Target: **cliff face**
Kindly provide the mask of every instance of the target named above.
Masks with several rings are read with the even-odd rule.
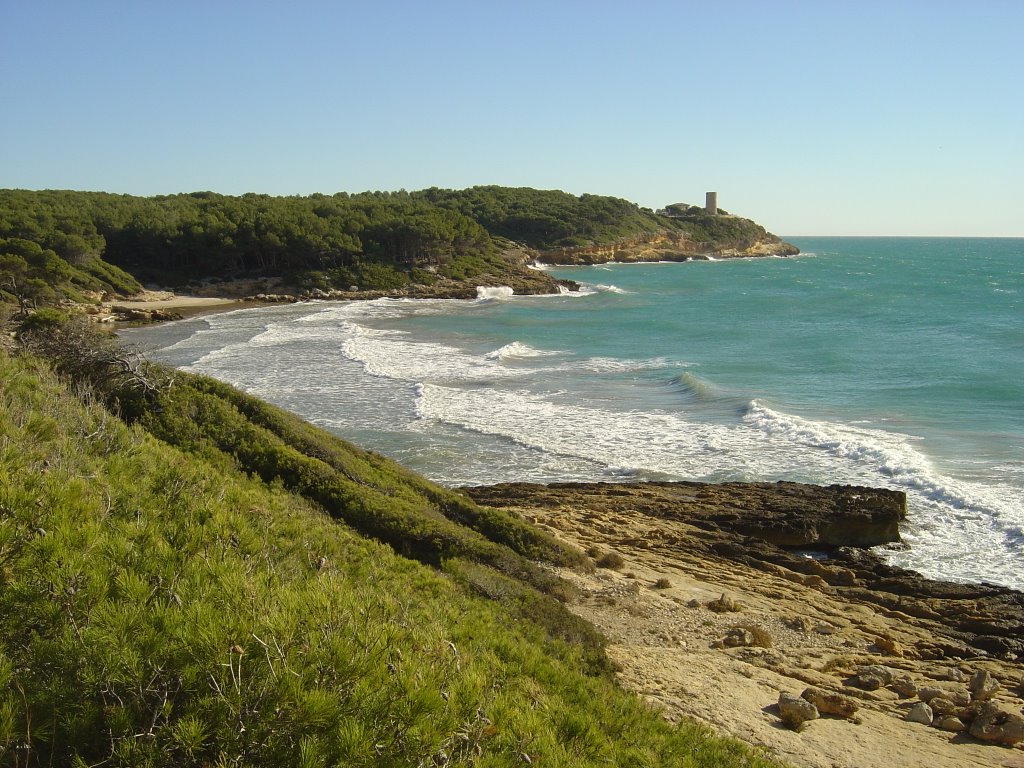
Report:
[[[538,252],[538,259],[545,263],[560,265],[583,265],[605,263],[609,261],[625,262],[682,261],[708,259],[798,255],[800,249],[762,230],[749,235],[719,240],[701,240],[690,234],[667,231],[601,245],[546,250]]]

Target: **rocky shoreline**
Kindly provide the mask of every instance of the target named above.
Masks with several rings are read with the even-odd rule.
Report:
[[[212,280],[169,290],[154,287],[136,296],[125,297],[97,296],[95,304],[80,305],[97,322],[138,324],[176,320],[199,314],[247,307],[306,301],[338,301],[373,300],[382,298],[471,300],[478,298],[478,287],[509,287],[517,295],[544,295],[579,290],[579,284],[571,280],[557,279],[539,269],[529,268],[534,264],[565,265],[586,265],[610,262],[632,263],[788,256],[799,254],[799,249],[773,236],[755,243],[733,248],[700,243],[683,238],[660,235],[622,241],[608,245],[540,251],[517,246],[505,251],[511,266],[506,272],[478,275],[468,280],[453,280],[439,277],[430,284],[414,284],[394,290],[363,289],[355,285],[346,290],[317,288],[298,290],[289,287],[282,278],[264,278]]]
[[[692,240],[682,235],[661,234],[636,238],[598,246],[584,246],[537,252],[537,258],[540,262],[555,265],[592,265],[610,262],[635,263],[669,261],[679,262],[716,259],[795,256],[800,253],[799,248],[771,234],[753,242],[712,244]]]
[[[605,631],[623,683],[664,708],[667,717],[690,716],[761,747],[780,759],[799,766],[1024,766],[1024,680],[1024,594],[1004,587],[934,581],[888,565],[866,546],[899,545],[899,525],[907,511],[901,492],[846,486],[819,487],[792,483],[683,483],[597,484],[569,483],[550,485],[512,484],[462,489],[478,503],[513,510],[594,556],[593,574],[564,573],[582,595],[573,609]]]

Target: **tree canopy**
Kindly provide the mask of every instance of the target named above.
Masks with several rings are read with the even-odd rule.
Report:
[[[97,192],[0,190],[0,289],[25,304],[44,298],[45,287],[63,297],[78,298],[86,291],[132,294],[140,290],[140,281],[174,285],[211,278],[286,276],[295,284],[346,287],[351,284],[387,289],[439,275],[461,280],[502,266],[498,256],[510,241],[541,251],[601,244],[664,233],[685,236],[697,242],[756,238],[765,231],[748,220],[703,215],[698,211],[684,218],[663,216],[621,198],[585,194],[578,196],[555,190],[479,186],[474,188],[279,197],[250,193],[235,197],[208,192],[142,197]]]

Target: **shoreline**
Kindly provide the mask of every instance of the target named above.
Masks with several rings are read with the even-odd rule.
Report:
[[[565,483],[548,485],[510,484],[461,489],[477,502],[520,514],[547,532],[594,555],[598,567],[591,573],[558,571],[578,588],[581,597],[569,608],[605,633],[621,684],[661,709],[669,720],[690,717],[800,768],[890,768],[981,768],[993,765],[1024,768],[1024,742],[1012,747],[984,743],[969,733],[971,715],[984,704],[971,691],[973,677],[981,672],[1000,683],[990,699],[1023,728],[1024,682],[1018,652],[1010,658],[995,652],[1003,640],[1013,644],[1024,626],[1024,595],[1011,589],[937,582],[885,565],[867,550],[840,547],[829,560],[811,560],[768,541],[779,537],[814,545],[815,538],[829,537],[824,523],[831,518],[852,544],[890,537],[898,514],[885,499],[866,505],[875,515],[847,508],[849,499],[861,499],[866,489],[793,484],[613,483]],[[798,696],[810,686],[856,710],[843,716],[824,713],[795,731],[782,724],[777,703],[782,693]],[[938,714],[942,698],[963,722],[936,716],[932,726],[908,720],[909,712],[927,699]],[[985,632],[1007,632],[999,640]]]
[[[834,671],[849,675],[859,664],[877,663],[915,676],[922,685],[963,683],[946,677],[972,674],[980,668],[993,668],[1001,679],[1011,680],[1019,662],[916,660],[869,651],[875,637],[896,637],[902,645],[934,632],[934,626],[914,624],[901,605],[880,609],[832,595],[828,588],[788,568],[790,576],[727,557],[697,556],[678,545],[691,534],[679,534],[669,552],[657,545],[665,527],[643,528],[629,508],[599,513],[582,508],[581,517],[567,518],[558,510],[524,510],[521,514],[583,548],[604,540],[625,558],[621,571],[599,570],[594,576],[562,574],[576,582],[584,598],[572,608],[600,628],[611,639],[610,656],[623,666],[621,683],[664,709],[669,717],[692,716],[796,765],[820,768],[851,764],[873,768],[891,764],[895,753],[901,765],[943,768],[986,765],[1005,754],[1012,760],[1019,752],[981,744],[949,732],[903,721],[909,702],[894,696],[865,695],[860,724],[823,717],[798,734],[781,727],[773,705],[781,689],[798,695],[808,684],[845,692]],[[711,648],[738,618],[772,626],[775,650]],[[181,296],[175,298],[190,316],[274,304],[266,302]],[[737,616],[721,616],[703,607],[690,608],[692,599],[706,604],[725,591],[750,608]],[[819,615],[838,630],[827,635],[790,629],[783,620],[804,614]],[[650,588],[663,577],[672,583],[666,590]],[[864,740],[879,745],[875,752],[863,746]],[[620,539],[608,532],[621,525]]]

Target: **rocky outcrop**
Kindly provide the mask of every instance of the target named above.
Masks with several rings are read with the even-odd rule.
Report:
[[[640,484],[558,483],[547,485],[507,484],[465,489],[477,501],[491,505],[500,505],[526,497],[534,504],[554,506],[583,500],[591,509],[626,505],[631,509],[652,517],[672,518],[722,533],[721,543],[737,540],[734,536],[751,537],[782,547],[818,549],[832,549],[845,546],[868,547],[900,541],[899,523],[906,516],[906,497],[902,492],[856,486],[834,485],[827,487],[788,482],[767,483],[763,482],[743,483],[653,482]]]
[[[988,768],[1005,748],[1022,749],[1021,639],[1024,635],[1024,594],[1000,587],[932,581],[890,566],[871,550],[842,544],[895,539],[904,514],[903,494],[845,486],[821,487],[784,483],[644,483],[640,484],[511,484],[463,490],[480,502],[512,511],[591,554],[594,570],[559,571],[578,591],[571,608],[609,638],[609,655],[621,668],[618,679],[673,717],[692,717],[765,748],[785,763],[808,768],[848,765],[877,768],[901,765],[935,768]],[[615,569],[596,567],[614,554]]]
[[[164,322],[180,319],[184,316],[177,312],[157,308],[149,309],[143,309],[114,305],[111,309],[114,321],[141,324],[149,323]]]
[[[611,261],[630,263],[666,261],[678,261],[775,256],[791,256],[799,254],[799,248],[768,233],[747,239],[716,242],[696,240],[682,234],[667,232],[627,239],[605,244],[537,251],[537,259],[544,263],[560,265],[584,265],[605,263]]]
[[[478,503],[498,507],[585,510],[587,515],[615,517],[623,513],[686,527],[686,537],[664,532],[657,541],[634,542],[639,546],[677,549],[682,554],[726,559],[818,589],[836,591],[845,599],[903,615],[935,629],[909,650],[889,638],[877,638],[876,648],[891,655],[913,655],[919,658],[968,658],[978,655],[1024,659],[1024,593],[998,586],[937,581],[886,564],[880,556],[866,548],[899,542],[899,524],[906,516],[906,500],[903,492],[854,486],[818,486],[795,483],[735,483],[658,482],[631,484],[594,483],[508,484],[462,489]],[[809,558],[806,550],[820,552]]]
[[[785,725],[795,730],[801,730],[807,722],[816,719],[821,715],[815,705],[804,698],[782,692],[779,696],[777,704],[780,718]]]

